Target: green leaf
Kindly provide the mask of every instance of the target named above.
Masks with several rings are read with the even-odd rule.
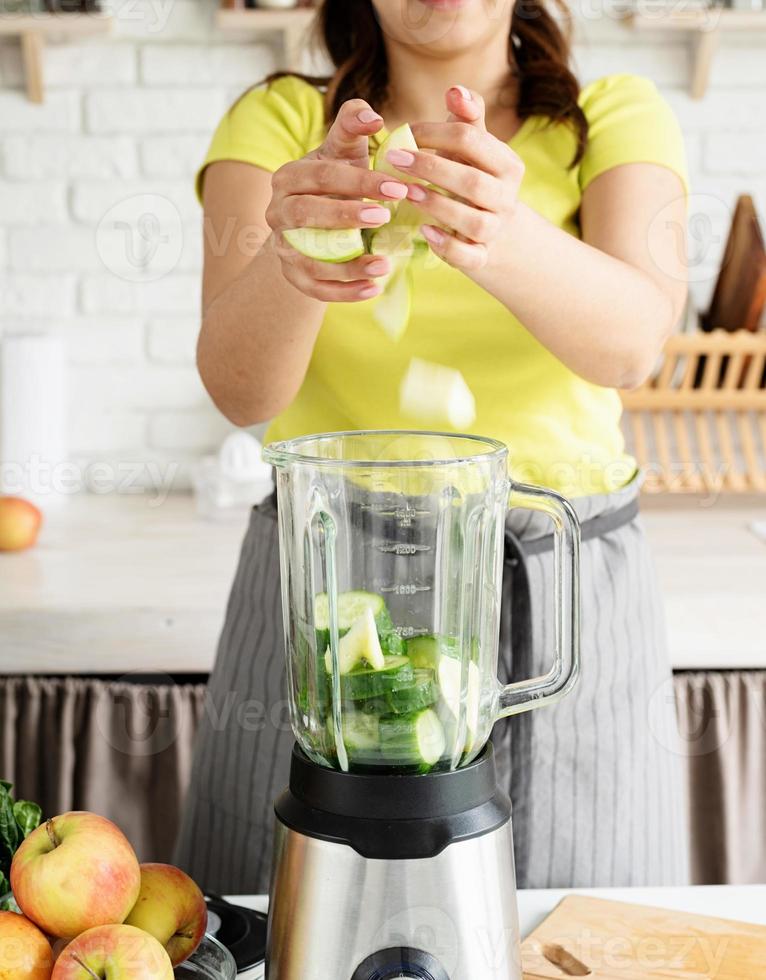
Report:
[[[11,789],[12,791],[13,784],[5,780],[0,780],[0,786],[4,787],[10,794]]]
[[[13,814],[13,802],[6,786],[0,784],[0,870],[7,876],[10,871],[10,864],[21,839],[21,831]]]
[[[41,808],[38,804],[27,801],[18,801],[13,804],[13,812],[15,820],[24,837],[25,838],[39,826],[42,818],[42,813]]]
[[[21,910],[15,900],[13,895],[9,893],[3,899],[0,895],[0,911],[12,912],[17,914],[21,914]]]

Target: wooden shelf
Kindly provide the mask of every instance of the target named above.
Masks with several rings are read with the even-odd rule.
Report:
[[[288,70],[300,70],[303,58],[302,58],[309,29],[316,15],[316,9],[308,7],[285,9],[219,9],[216,14],[216,26],[223,33],[234,36],[257,36],[264,33],[282,33],[284,41],[285,61],[284,68]]]
[[[720,7],[711,7],[696,9],[668,9],[657,8],[654,13],[627,13],[624,18],[626,25],[635,30],[663,31],[687,33],[693,44],[693,58],[690,85],[690,93],[695,100],[704,97],[708,87],[712,65],[721,36],[728,33],[766,31],[766,12],[739,10]]]
[[[36,103],[44,102],[44,56],[46,41],[71,41],[83,38],[110,34],[114,26],[114,18],[101,13],[75,14],[40,13],[15,16],[17,15],[0,15],[0,37],[18,37],[21,44],[26,90],[29,99]]]

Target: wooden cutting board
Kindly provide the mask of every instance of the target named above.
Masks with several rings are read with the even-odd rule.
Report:
[[[522,963],[526,980],[564,980],[571,977],[588,977],[592,980],[651,980],[655,978],[682,980],[764,980],[766,976],[766,928],[737,922],[580,896],[570,896],[563,900],[522,945]]]

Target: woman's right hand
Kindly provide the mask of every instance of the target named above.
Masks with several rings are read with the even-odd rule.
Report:
[[[315,227],[329,229],[378,228],[390,220],[390,212],[375,201],[392,202],[403,200],[407,195],[407,183],[369,169],[369,137],[380,131],[384,121],[365,101],[356,99],[343,104],[321,147],[299,160],[285,165],[274,173],[272,181],[272,198],[266,213],[266,220],[273,233],[285,278],[304,294],[324,302],[350,302],[369,299],[379,294],[382,288],[374,280],[390,273],[390,261],[384,256],[366,255],[351,261],[338,264],[313,260],[300,254],[288,244],[283,235],[284,230],[301,227]]]

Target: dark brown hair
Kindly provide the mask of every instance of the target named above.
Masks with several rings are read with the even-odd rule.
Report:
[[[580,162],[587,142],[588,122],[578,102],[580,86],[570,67],[571,48],[569,11],[564,0],[551,0],[563,23],[563,27],[545,5],[546,0],[516,0],[509,41],[509,63],[518,81],[517,113],[522,120],[532,116],[546,117],[553,122],[570,124],[576,137],[577,149],[572,165]],[[325,90],[325,104],[328,123],[334,119],[343,103],[351,98],[362,98],[373,106],[385,106],[388,92],[388,66],[383,33],[377,19],[371,0],[321,0],[317,16],[316,31],[336,70],[331,77],[300,76]],[[267,82],[294,73],[278,72],[268,77]]]

